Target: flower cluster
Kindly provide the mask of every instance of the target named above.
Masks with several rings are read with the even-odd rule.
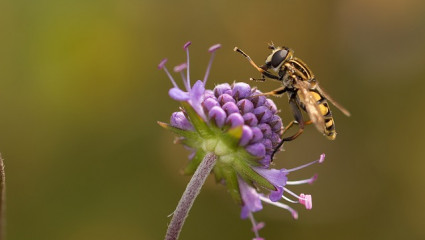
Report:
[[[311,195],[295,194],[286,187],[288,186],[315,182],[317,175],[307,179],[295,181],[288,181],[288,174],[317,162],[324,162],[324,154],[317,160],[292,169],[276,169],[270,168],[272,151],[280,144],[283,127],[281,118],[277,115],[278,111],[273,101],[263,96],[261,92],[245,83],[222,84],[218,85],[212,90],[206,90],[205,86],[210,70],[215,51],[221,47],[219,44],[212,46],[209,50],[212,55],[203,80],[199,80],[192,86],[190,81],[189,62],[189,49],[190,41],[183,46],[187,54],[187,61],[175,67],[174,71],[180,73],[183,81],[184,90],[180,89],[170,73],[165,66],[167,59],[162,60],[158,67],[166,72],[173,85],[169,92],[171,98],[182,103],[181,110],[172,114],[170,124],[158,123],[163,127],[172,131],[178,135],[178,142],[182,143],[191,151],[189,164],[185,169],[185,173],[193,174],[207,153],[213,153],[218,157],[213,172],[217,180],[226,185],[234,200],[242,206],[241,218],[251,218],[256,239],[261,239],[257,231],[265,225],[254,221],[253,213],[262,209],[262,202],[277,206],[289,210],[294,218],[298,218],[298,214],[294,209],[279,201],[283,199],[288,202],[302,204],[308,209],[312,209],[312,200]]]

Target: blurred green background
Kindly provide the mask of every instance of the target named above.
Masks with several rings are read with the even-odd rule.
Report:
[[[9,240],[83,239],[162,239],[169,220],[168,216],[174,209],[189,179],[179,173],[187,161],[187,153],[182,146],[173,144],[173,135],[157,126],[156,120],[168,121],[171,113],[177,110],[178,103],[170,99],[167,94],[171,84],[164,73],[155,68],[163,57],[169,57],[169,68],[185,60],[182,44],[191,39],[192,78],[202,78],[209,58],[208,47],[218,42],[224,46],[217,53],[208,86],[224,82],[243,81],[260,76],[242,57],[231,50],[235,45],[247,52],[260,65],[269,53],[266,42],[289,46],[312,68],[322,86],[336,99],[352,112],[352,117],[346,118],[334,106],[333,110],[339,134],[335,142],[328,141],[311,126],[297,141],[287,143],[285,152],[279,154],[275,166],[289,168],[317,158],[323,151],[328,155],[325,163],[293,175],[295,179],[319,173],[319,180],[312,186],[301,186],[293,191],[313,193],[314,207],[310,212],[298,205],[300,220],[293,220],[288,212],[269,205],[255,216],[267,224],[261,235],[268,239],[425,239],[424,113],[425,61],[425,2],[419,0],[271,1],[155,1],[143,0],[101,1],[8,0],[0,2],[0,150],[5,160],[7,179],[7,234]],[[249,221],[239,219],[240,208],[234,204],[223,186],[215,184],[211,176],[194,205],[180,239],[251,239],[253,235]],[[291,119],[285,97],[276,99],[286,123]],[[278,87],[275,82],[255,83],[263,92]]]

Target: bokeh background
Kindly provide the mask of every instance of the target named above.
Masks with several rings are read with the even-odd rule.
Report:
[[[181,146],[173,144],[173,135],[157,126],[156,120],[167,121],[179,105],[166,94],[171,85],[165,74],[155,68],[163,57],[168,57],[170,68],[186,59],[181,45],[191,39],[192,78],[203,77],[209,57],[207,50],[212,44],[221,43],[224,47],[217,52],[208,86],[224,82],[243,81],[260,76],[242,57],[231,50],[235,45],[246,51],[260,65],[269,53],[266,42],[289,46],[312,68],[322,86],[353,113],[349,119],[333,107],[338,134],[336,141],[328,141],[311,126],[297,141],[286,144],[286,151],[278,155],[276,167],[292,167],[317,158],[324,151],[327,155],[326,163],[297,173],[294,177],[307,177],[316,172],[320,179],[312,186],[301,186],[293,191],[313,193],[314,207],[310,212],[296,205],[301,219],[293,220],[287,211],[270,206],[255,215],[257,219],[267,223],[261,234],[267,239],[425,239],[425,161],[424,157],[425,129],[424,125],[425,49],[425,3],[419,0],[261,1],[164,1],[142,0],[101,1],[7,0],[0,3],[0,151],[5,160],[7,179],[7,234],[9,240],[83,239],[162,239],[166,230],[169,215],[174,209],[190,177],[179,174],[187,161],[187,151]],[[181,235],[181,239],[251,239],[253,235],[249,221],[239,219],[240,208],[234,204],[223,186],[216,185],[212,176],[204,187],[192,210]],[[276,99],[285,122],[291,121],[285,97]],[[255,83],[263,92],[278,87],[275,82]]]

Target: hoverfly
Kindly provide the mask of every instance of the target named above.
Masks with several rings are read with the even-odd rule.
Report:
[[[249,62],[253,66],[262,74],[262,78],[258,79],[250,78],[250,80],[265,81],[266,77],[281,82],[283,86],[269,92],[261,94],[266,95],[278,96],[286,93],[288,94],[289,102],[295,120],[290,123],[284,130],[284,132],[296,122],[299,127],[298,132],[289,137],[283,138],[272,154],[272,160],[274,155],[280,148],[284,142],[293,140],[299,136],[303,131],[305,125],[313,123],[319,131],[323,133],[328,139],[333,140],[336,138],[335,124],[327,101],[329,101],[348,117],[351,113],[331,98],[319,85],[310,69],[301,59],[294,57],[294,51],[286,47],[276,47],[272,44],[268,44],[272,52],[267,58],[264,65],[259,67],[249,56],[237,47],[234,48],[234,51],[241,53]],[[300,109],[302,109],[308,114],[310,121],[304,122],[302,114]],[[276,76],[268,70],[271,69],[278,74]]]

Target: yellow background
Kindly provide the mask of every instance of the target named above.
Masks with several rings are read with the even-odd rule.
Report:
[[[327,154],[326,163],[289,175],[293,179],[308,177],[317,171],[319,178],[315,184],[291,188],[296,192],[313,193],[313,208],[310,212],[297,205],[300,219],[296,221],[284,210],[266,205],[256,218],[267,223],[261,235],[268,239],[425,239],[425,164],[424,151],[425,3],[419,0],[271,1],[179,1],[141,0],[103,1],[7,0],[0,3],[0,151],[5,159],[7,179],[7,231],[9,240],[163,239],[170,215],[190,178],[179,173],[187,161],[187,151],[181,146],[173,144],[173,135],[157,126],[156,121],[168,121],[172,112],[178,110],[178,103],[170,99],[167,94],[171,84],[164,73],[155,68],[163,57],[169,57],[169,69],[185,60],[182,44],[191,39],[192,79],[202,79],[209,58],[208,47],[218,42],[224,46],[217,53],[208,84],[210,89],[217,83],[248,80],[259,75],[242,57],[231,50],[235,45],[247,52],[259,65],[268,56],[267,42],[288,46],[311,67],[321,85],[336,99],[353,113],[348,119],[333,106],[338,136],[332,143],[310,126],[297,141],[286,144],[286,151],[278,154],[275,167],[293,167],[317,158],[323,152]],[[251,239],[253,235],[249,221],[239,219],[240,208],[233,203],[223,186],[215,184],[211,176],[194,205],[180,239]],[[285,122],[291,120],[286,97],[276,99]],[[263,91],[278,88],[278,82],[254,83]]]

